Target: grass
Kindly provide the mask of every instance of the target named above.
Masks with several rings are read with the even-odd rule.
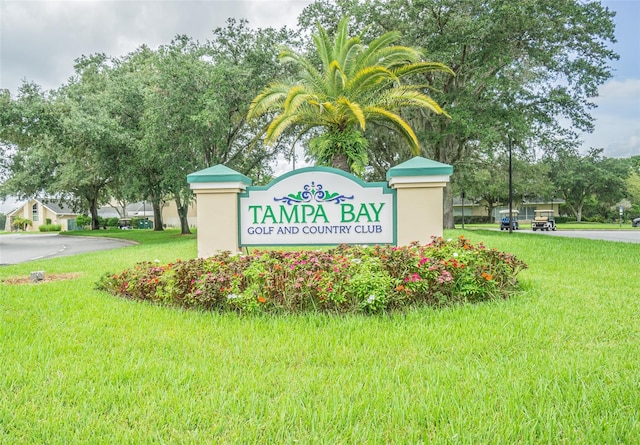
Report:
[[[182,237],[177,232],[121,231],[116,235],[141,241],[138,246],[0,268],[0,279],[43,269],[48,273],[83,272],[78,279],[33,285],[0,285],[0,443],[386,443],[635,443],[640,434],[640,347],[640,250],[637,245],[618,243],[475,230],[446,232],[446,236],[464,236],[516,254],[530,265],[520,276],[524,292],[510,300],[438,310],[427,309],[380,317],[319,315],[255,317],[178,310],[123,300],[93,290],[93,284],[104,271],[118,271],[139,261],[157,259],[167,262],[196,255],[195,236]]]

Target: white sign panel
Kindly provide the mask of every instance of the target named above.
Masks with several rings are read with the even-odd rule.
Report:
[[[316,167],[297,170],[283,175],[265,187],[249,187],[239,198],[240,246],[269,245],[360,244],[395,244],[395,191],[390,189],[383,183],[366,183],[351,175],[336,169]]]

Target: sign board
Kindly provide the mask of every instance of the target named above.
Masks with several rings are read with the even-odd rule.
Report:
[[[323,245],[348,244],[396,244],[396,209],[395,190],[389,189],[385,183],[367,183],[354,176],[340,170],[324,167],[310,167],[293,171],[282,176],[263,187],[251,186],[239,195],[239,246],[277,245]]]

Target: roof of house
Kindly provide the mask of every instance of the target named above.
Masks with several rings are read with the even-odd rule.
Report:
[[[70,207],[66,206],[66,205],[59,202],[51,201],[44,199],[42,200],[38,200],[41,204],[57,214],[70,215],[75,215],[80,214],[75,211]]]
[[[153,216],[153,210],[152,206],[149,202],[143,201],[139,201],[141,202],[128,203],[126,207],[126,211],[125,213],[127,217],[144,217]],[[98,211],[99,216],[104,218],[121,217],[117,210],[111,205],[107,205],[99,208]],[[117,206],[119,210],[123,210],[120,206]]]
[[[80,214],[73,209],[58,201],[54,201],[50,199],[42,198],[44,199],[37,198],[33,198],[28,201],[24,202],[14,209],[7,213],[7,215],[11,215],[15,213],[24,207],[29,201],[33,200],[39,203],[54,213],[58,215],[75,215]]]

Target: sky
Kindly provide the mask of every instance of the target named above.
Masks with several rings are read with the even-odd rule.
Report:
[[[144,44],[152,48],[169,43],[177,34],[185,34],[201,42],[209,38],[213,29],[224,26],[228,17],[247,18],[250,26],[256,28],[274,26],[295,25],[297,17],[310,0],[109,0],[0,0],[0,89],[7,88],[15,95],[23,80],[33,81],[46,90],[54,89],[64,84],[73,73],[74,60],[80,56],[103,52],[112,57],[123,56]],[[583,135],[583,153],[591,147],[604,148],[604,155],[610,157],[627,157],[640,154],[640,0],[602,0],[602,4],[617,12],[615,19],[617,43],[612,46],[621,58],[612,62],[613,77],[601,86],[595,103],[599,106],[591,113],[594,118],[595,132]]]

